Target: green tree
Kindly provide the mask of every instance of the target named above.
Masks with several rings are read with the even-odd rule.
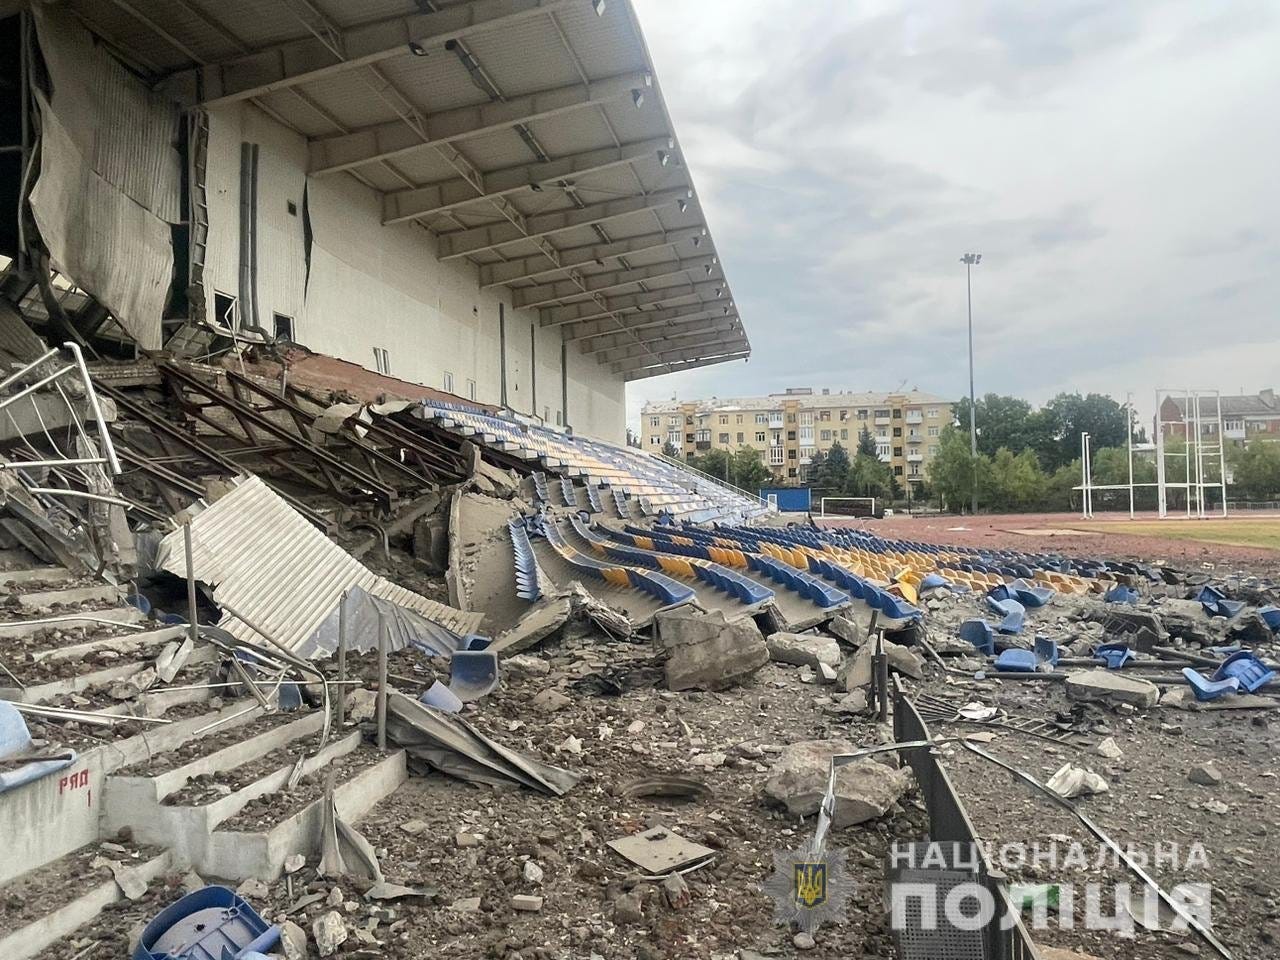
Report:
[[[1280,442],[1255,440],[1234,454],[1232,458],[1233,488],[1248,499],[1270,499],[1280,496]]]
[[[947,509],[961,512],[970,501],[976,477],[981,487],[990,466],[990,460],[980,453],[976,459],[971,455],[968,436],[955,426],[947,425],[940,432],[938,452],[929,465],[928,479],[942,499]]]
[[[868,426],[864,424],[859,433],[856,454],[874,458],[877,456],[876,442]]]
[[[662,454],[668,458],[677,459],[681,458],[680,450],[668,439],[664,443],[662,447]]]
[[[859,452],[851,463],[846,475],[845,494],[850,496],[888,498],[892,491],[892,477],[890,469],[875,456]]]
[[[729,482],[731,467],[731,456],[727,451],[720,449],[713,449],[697,457],[690,461],[690,466],[722,481]]]
[[[848,453],[839,442],[835,442],[825,456],[817,473],[817,485],[823,488],[838,491],[845,489],[848,479],[851,463]]]
[[[731,482],[736,486],[751,493],[757,491],[763,486],[767,485],[771,477],[770,471],[763,462],[761,452],[748,446],[742,446],[731,456]]]
[[[1045,469],[1053,470],[1079,456],[1081,432],[1088,432],[1093,450],[1127,446],[1129,423],[1124,407],[1108,396],[1095,393],[1086,395],[1061,393],[1047,403],[1043,409],[1051,420],[1052,432],[1056,442],[1050,448],[1040,452]]]
[[[1042,503],[1048,488],[1048,479],[1043,472],[1035,455],[1029,448],[1016,455],[1010,450],[1002,447],[996,452],[985,475],[980,500],[995,510],[1024,510]]]

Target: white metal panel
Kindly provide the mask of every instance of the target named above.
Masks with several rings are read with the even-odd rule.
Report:
[[[30,195],[30,206],[54,267],[94,295],[145,349],[159,349],[162,313],[172,278],[172,249],[169,225],[100,177],[82,155],[57,114],[39,97],[42,128],[41,164],[39,177]]]
[[[596,16],[592,4],[586,2],[557,11],[556,16],[574,53],[589,76],[601,76],[613,72],[629,70],[652,69],[636,36],[626,9],[629,0],[608,0],[603,16]]]
[[[257,476],[241,479],[235,488],[191,519],[192,561],[195,578],[214,585],[213,601],[228,604],[290,650],[301,649],[340,602],[343,592],[355,587],[413,611],[461,635],[478,630],[483,614],[467,613],[427,599],[374,574],[306,520]],[[182,530],[168,534],[159,546],[157,565],[181,577],[187,572]],[[238,639],[263,645],[263,638],[254,628],[231,616],[221,625]]]
[[[502,94],[508,98],[537,90],[582,82],[549,16],[520,22],[507,29],[482,33],[468,39],[467,46]]]

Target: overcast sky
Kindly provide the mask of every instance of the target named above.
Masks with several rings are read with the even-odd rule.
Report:
[[[645,400],[758,394],[799,386],[891,391],[901,385],[954,397],[967,393],[964,252],[984,254],[973,278],[977,391],[1017,394],[1038,403],[1063,390],[1135,393],[1139,410],[1149,417],[1156,387],[1181,386],[1252,392],[1280,381],[1280,2],[1163,2],[1136,0],[918,2],[731,0],[634,0],[673,120],[753,348],[752,359],[633,383],[627,391],[630,423]]]

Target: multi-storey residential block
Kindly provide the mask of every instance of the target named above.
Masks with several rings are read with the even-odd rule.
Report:
[[[642,409],[641,440],[643,449],[657,453],[669,443],[685,461],[715,448],[733,452],[744,446],[757,450],[778,481],[800,484],[806,480],[807,469],[818,452],[826,453],[838,442],[852,453],[865,426],[875,441],[879,458],[890,466],[900,483],[923,481],[929,460],[936,454],[941,428],[953,421],[953,404],[948,399],[920,392],[872,393],[814,392],[812,388],[790,388],[784,393],[760,397],[651,402]]]

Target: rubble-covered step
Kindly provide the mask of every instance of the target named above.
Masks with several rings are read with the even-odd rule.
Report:
[[[186,627],[174,626],[139,633],[111,634],[110,628],[101,628],[108,635],[100,639],[75,642],[75,637],[66,637],[67,646],[50,648],[17,639],[0,640],[0,658],[8,671],[0,683],[19,681],[27,688],[43,687],[61,680],[155,658],[167,643],[181,643]],[[53,690],[52,696],[63,691]],[[36,702],[28,697],[26,702]]]
[[[87,698],[77,695],[71,695],[47,704],[92,712],[98,719],[65,719],[48,716],[27,715],[27,724],[32,737],[81,751],[94,746],[149,733],[153,736],[178,722],[218,711],[225,701],[207,689],[164,691],[148,694],[138,700],[122,703],[113,700],[108,707],[91,700],[88,708],[78,705]],[[149,754],[145,750],[137,756],[120,761],[121,765],[134,762]],[[145,718],[168,720],[165,724],[148,723]]]
[[[277,806],[288,801],[291,794],[286,788],[300,762],[300,774],[304,779],[334,762],[341,763],[360,746],[361,736],[358,731],[331,742],[312,754],[310,745],[295,744],[269,751],[264,757],[224,748],[222,761],[216,754],[157,778],[114,776],[107,779],[104,824],[108,832],[127,828],[137,840],[169,846],[181,862],[200,865],[206,862],[211,834],[220,824],[238,815],[248,804],[261,803]],[[191,790],[191,784],[178,779],[197,769],[237,760],[241,761],[231,768],[238,774],[228,778],[226,794],[210,789]],[[315,722],[308,722],[303,734],[318,732],[323,716],[314,713]],[[268,732],[277,738],[291,732],[287,726]]]
[[[169,868],[170,854],[157,847],[139,846],[119,840],[85,846],[0,886],[0,958],[7,960],[26,960],[33,957],[50,958],[47,948],[62,938],[70,937],[112,905],[125,898],[124,886],[136,897]]]
[[[212,756],[229,747],[246,746],[250,753],[265,741],[258,739],[283,727],[291,727],[290,736],[306,735],[298,732],[315,721],[312,713],[265,713],[259,708],[242,722],[225,724],[211,730],[204,735],[163,753],[157,753],[116,771],[117,776],[160,778],[180,768],[188,767],[196,761]],[[255,702],[245,698],[245,704]]]
[[[0,638],[29,636],[36,630],[49,627],[66,628],[117,623],[134,624],[144,621],[145,615],[135,606],[97,602],[92,604],[84,604],[75,612],[62,612],[44,617],[31,617],[29,611],[21,611],[22,617],[9,616],[16,611],[0,609]]]
[[[65,567],[57,566],[39,566],[27,568],[0,570],[0,585],[20,584],[25,588],[29,585],[46,584],[52,586],[64,584],[68,581],[74,579],[75,575]]]
[[[332,773],[335,782],[334,801],[339,818],[354,823],[408,778],[404,750],[382,753],[364,745],[338,761],[303,778],[293,790],[256,799],[220,825],[211,838],[207,856],[197,866],[204,876],[237,881],[250,878],[272,881],[280,874],[286,857],[297,852],[309,857],[318,851],[323,813],[325,784]]]
[[[16,595],[19,605],[28,610],[36,609],[74,606],[79,607],[84,604],[103,603],[114,606],[125,596],[124,589],[116,585],[91,582],[83,585],[73,586],[62,586],[55,589],[24,591]]]
[[[0,658],[7,658],[5,662],[12,665],[12,661],[41,662],[48,660],[83,660],[104,666],[138,650],[157,648],[168,642],[181,639],[187,631],[186,626],[159,626],[152,624],[95,623],[64,627],[57,624],[33,628],[27,634],[0,637]]]
[[[147,694],[147,685],[154,682],[154,658],[120,662],[97,669],[84,669],[92,665],[78,661],[53,661],[38,665],[31,665],[32,669],[15,673],[24,687],[0,687],[0,698],[20,702],[38,704],[81,695],[87,702],[74,708],[92,710]],[[212,646],[203,646],[192,651],[180,676],[186,673],[188,682],[197,682],[201,672],[197,669],[215,660],[219,654]],[[53,675],[47,678],[40,677],[41,673]],[[13,677],[5,677],[11,684]]]

